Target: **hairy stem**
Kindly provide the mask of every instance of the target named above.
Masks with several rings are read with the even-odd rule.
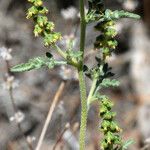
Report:
[[[56,51],[67,61],[67,55],[65,51],[64,53],[63,49],[62,51],[60,47],[55,44],[54,46],[53,44],[53,49],[54,47]],[[77,61],[72,59],[72,60],[69,61],[71,62],[66,62],[69,64],[77,68],[79,67],[79,65]]]
[[[85,43],[86,27],[85,13],[84,8],[84,0],[80,0],[80,51],[84,52],[83,53],[83,57],[84,57],[84,53]]]
[[[80,137],[79,141],[80,145],[80,150],[84,150],[85,148],[85,140],[86,134],[87,114],[88,114],[87,109],[86,93],[86,89],[85,84],[83,71],[81,70],[78,71],[79,75],[79,84],[80,88],[81,102],[81,117],[80,132]]]
[[[59,53],[65,60],[67,56],[65,52],[61,50],[61,48],[55,44],[54,46],[53,44],[53,46],[58,53]]]
[[[80,133],[80,137],[79,141],[80,145],[80,150],[84,150],[85,148],[85,140],[86,134],[87,118],[88,112],[87,107],[87,103],[86,98],[87,100],[86,93],[86,87],[84,77],[83,67],[84,55],[85,43],[86,27],[85,17],[84,6],[84,0],[80,0],[80,17],[81,15],[80,24],[80,51],[83,52],[82,61],[80,64],[80,67],[78,69],[79,79],[79,83],[81,99],[81,116]]]

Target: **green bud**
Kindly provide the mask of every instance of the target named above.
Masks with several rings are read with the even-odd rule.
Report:
[[[114,138],[114,143],[118,145],[122,145],[122,141],[120,137],[118,136],[120,135],[115,135]]]
[[[104,114],[103,118],[107,120],[112,119],[114,116],[115,118],[116,113],[112,112],[108,112]]]
[[[47,22],[46,26],[46,30],[51,31],[53,31],[55,27],[54,23],[52,22]]]
[[[112,121],[110,127],[110,129],[114,132],[120,132],[121,130],[116,122]]]
[[[114,37],[118,34],[117,33],[116,29],[115,29],[112,27],[108,28],[107,28],[105,32],[104,31],[105,36],[113,38]]]
[[[105,131],[107,131],[110,126],[110,122],[106,120],[103,120],[102,124],[101,125],[101,129]]]
[[[46,25],[48,21],[48,18],[45,16],[38,16],[37,18],[37,22],[40,27],[44,27],[44,25]]]
[[[33,3],[36,1],[34,0],[28,0],[28,2]]]
[[[40,7],[39,10],[39,14],[43,14],[43,15],[48,13],[48,9],[45,7]]]
[[[100,116],[102,116],[108,111],[107,107],[102,105],[100,109]]]
[[[51,46],[49,45],[56,43],[60,38],[61,40],[61,34],[59,33],[55,33],[51,34],[46,34],[44,38],[44,45],[47,46]]]
[[[114,139],[114,134],[110,132],[108,132],[105,136],[106,141],[107,139],[107,143],[111,144]]]
[[[27,16],[26,18],[29,19],[33,17],[33,16],[38,14],[38,10],[37,7],[33,6],[32,7],[28,9]]]
[[[108,146],[108,145],[106,141],[104,140],[102,140],[101,145],[101,149],[104,150],[109,147]]]
[[[42,6],[43,4],[42,0],[35,0],[34,3],[35,6]]]
[[[35,26],[34,31],[35,37],[39,36],[43,31],[43,30],[38,24],[36,25]]]
[[[105,47],[103,47],[102,50],[102,52],[105,56],[110,55],[110,51],[109,48]]]
[[[115,25],[115,22],[111,20],[110,21],[106,21],[104,25],[105,28],[109,26],[111,27]]]
[[[115,40],[110,40],[106,43],[108,43],[108,47],[112,49],[115,49],[118,44],[119,43]]]
[[[109,99],[106,98],[101,101],[102,102],[102,106],[103,105],[110,109],[112,108],[113,104]]]

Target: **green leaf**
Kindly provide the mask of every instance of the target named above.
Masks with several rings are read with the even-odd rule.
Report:
[[[29,71],[35,69],[39,69],[43,67],[48,67],[50,69],[57,65],[66,64],[66,62],[61,61],[57,61],[53,58],[41,57],[38,57],[31,59],[26,63],[19,64],[15,66],[12,68],[11,69],[12,72],[20,72]]]
[[[113,80],[109,79],[104,79],[101,84],[102,87],[107,87],[105,88],[110,87],[118,87],[120,84],[120,82],[114,79]]]
[[[85,18],[86,22],[89,23],[96,21],[98,21],[101,17],[101,15],[104,9],[104,4],[103,0],[88,0],[89,8],[88,12]]]
[[[89,12],[85,17],[86,23],[88,23],[93,22],[97,20],[98,17],[99,19],[99,15],[96,14],[95,11],[93,11],[93,10]]]
[[[130,139],[126,141],[125,141],[123,145],[123,150],[127,150],[130,145],[135,143],[135,141],[131,139]]]
[[[37,69],[41,68],[44,64],[44,59],[42,57],[39,57],[31,59],[26,63],[19,64],[15,66],[12,68],[11,69],[12,72],[20,72],[29,71],[33,69]]]
[[[125,10],[118,11],[120,10],[112,11],[108,9],[107,9],[104,14],[102,21],[115,20],[122,18],[127,18],[140,19],[140,16],[136,14],[124,11]]]
[[[103,0],[88,0],[89,6],[89,12],[92,10],[96,10],[98,12],[103,10],[104,4]]]
[[[67,59],[68,61],[73,60],[78,61],[82,60],[82,58],[83,52],[79,51],[75,51],[71,50],[73,51],[68,50],[66,51],[67,55]]]

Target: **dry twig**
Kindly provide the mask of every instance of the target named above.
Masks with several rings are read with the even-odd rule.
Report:
[[[46,120],[41,133],[39,140],[37,145],[36,150],[40,150],[41,147],[46,133],[48,127],[51,120],[52,114],[58,101],[60,96],[62,93],[65,86],[65,82],[64,81],[62,82],[61,83],[55,95],[52,103],[49,110]]]

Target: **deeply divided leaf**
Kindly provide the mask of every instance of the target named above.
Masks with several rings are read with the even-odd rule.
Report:
[[[66,62],[57,61],[53,58],[41,57],[35,57],[37,58],[30,59],[27,63],[23,63],[15,66],[11,68],[11,71],[14,72],[20,72],[29,71],[35,69],[39,69],[43,67],[48,67],[50,69],[54,67],[56,65],[66,64]]]
[[[101,84],[102,87],[115,87],[119,86],[120,82],[114,79],[113,80],[109,79],[104,79]]]
[[[104,14],[103,18],[104,20],[102,21],[115,20],[122,18],[129,18],[136,19],[140,19],[140,16],[136,14],[124,11],[125,10],[118,11],[120,10],[112,11],[108,9],[107,9]]]
[[[135,143],[134,140],[130,139],[126,141],[123,145],[123,150],[127,150],[129,147],[131,145]]]

